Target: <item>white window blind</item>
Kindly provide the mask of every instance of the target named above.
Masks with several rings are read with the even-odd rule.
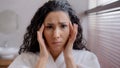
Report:
[[[120,68],[120,7],[116,8],[102,11],[100,12],[94,13],[90,13],[88,17],[89,22],[88,27],[88,48],[92,49],[90,50],[92,51],[97,55],[101,65],[101,68]]]

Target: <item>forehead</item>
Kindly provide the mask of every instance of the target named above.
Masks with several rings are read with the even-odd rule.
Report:
[[[54,12],[50,12],[47,16],[44,21],[44,23],[51,22],[69,22],[70,20],[69,16],[66,12],[62,11],[52,11]]]

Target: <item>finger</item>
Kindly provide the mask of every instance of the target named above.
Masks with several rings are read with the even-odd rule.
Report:
[[[46,52],[47,50],[45,43],[42,37],[41,36],[39,31],[37,31],[38,39],[39,45],[41,52]]]
[[[72,32],[73,34],[73,26],[71,22],[70,23],[69,25],[70,29],[70,37]]]
[[[71,22],[69,24],[70,31],[70,35],[68,40],[67,45],[66,47],[71,49],[73,45],[73,41],[72,43],[73,39],[72,41],[73,30],[73,26]]]
[[[42,42],[43,38],[43,36],[42,38],[43,34],[42,36],[44,28],[44,24],[42,24],[41,28],[37,31],[38,41],[41,40]]]
[[[76,24],[72,24],[74,25],[70,24],[70,35],[69,40],[72,44],[76,38],[77,33],[78,29],[78,25]]]
[[[44,25],[44,23],[39,30],[37,32],[37,36],[39,44],[40,50],[40,55],[43,56],[48,56],[49,52],[46,45],[45,46],[45,42],[43,38]]]
[[[73,44],[76,38],[77,32],[78,27],[77,24],[73,24],[73,26],[70,25],[70,27],[71,31],[70,29],[71,33],[70,31],[71,34],[69,38],[68,44],[66,44],[70,46],[68,47],[71,48],[73,47]]]
[[[44,25],[43,23],[41,27],[37,32],[37,38],[40,45],[45,45],[43,37],[42,33],[43,35]]]
[[[78,31],[78,25],[76,24],[74,24],[73,29],[73,34],[74,32],[72,40],[73,38],[75,41]]]
[[[43,33],[44,28],[44,24],[43,23],[40,29],[39,28],[40,33]]]
[[[40,31],[37,31],[37,38],[40,45],[44,45],[44,41],[42,37],[42,33],[41,35]]]

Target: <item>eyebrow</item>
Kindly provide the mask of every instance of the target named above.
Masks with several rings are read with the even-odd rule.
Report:
[[[68,22],[59,22],[59,24],[66,24]],[[52,22],[50,23],[45,24],[47,25],[54,25]]]
[[[51,22],[53,21],[49,22],[51,21],[46,21],[45,26],[54,26],[56,23]],[[67,25],[71,22],[69,21],[59,21],[58,24],[61,25]]]
[[[45,25],[55,25],[52,23],[48,23]]]
[[[66,24],[68,22],[59,22],[59,24]]]

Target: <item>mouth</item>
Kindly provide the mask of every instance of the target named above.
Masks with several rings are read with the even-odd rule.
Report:
[[[52,42],[53,45],[60,45],[62,43],[60,42]]]

